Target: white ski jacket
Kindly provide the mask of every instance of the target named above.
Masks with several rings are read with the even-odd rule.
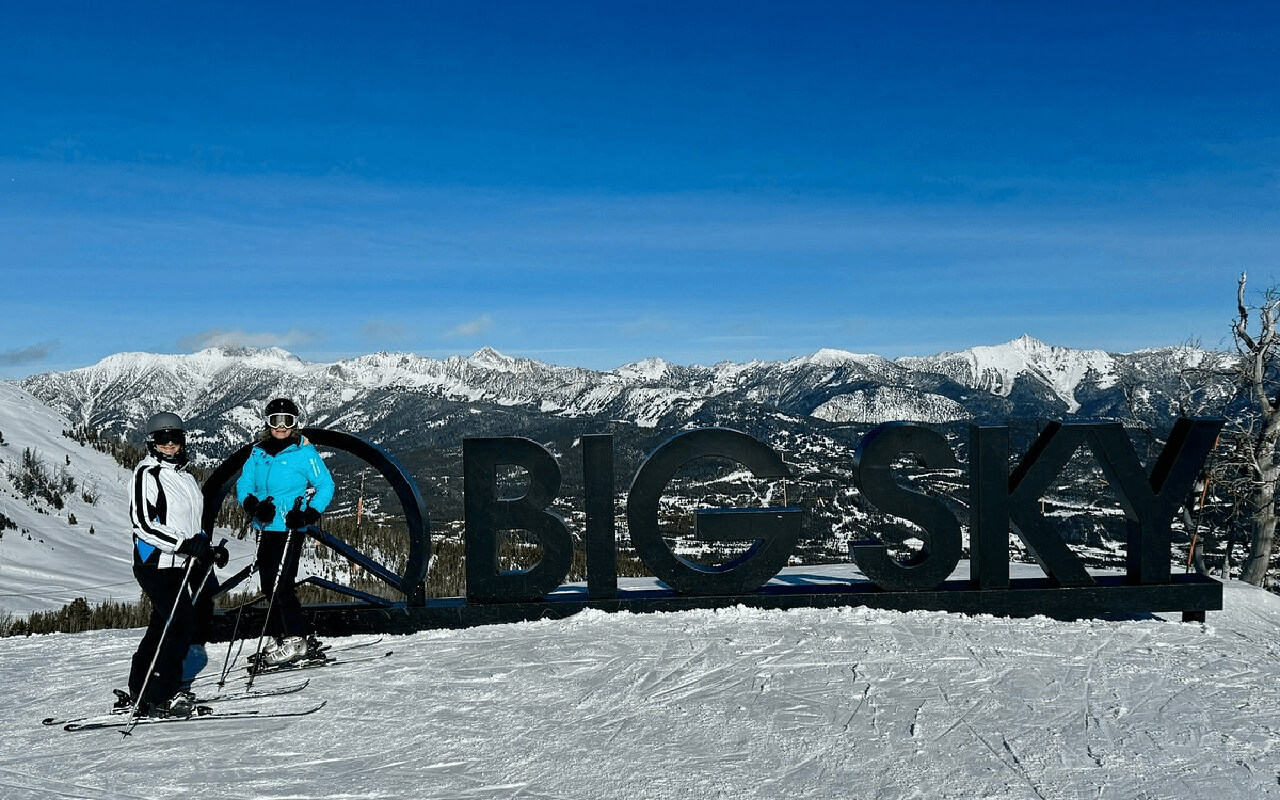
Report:
[[[155,566],[159,568],[186,567],[189,556],[175,552],[183,541],[200,534],[203,511],[203,494],[193,475],[174,465],[149,455],[135,467],[131,483],[130,512],[136,550],[141,561],[151,563],[150,559],[159,551]]]

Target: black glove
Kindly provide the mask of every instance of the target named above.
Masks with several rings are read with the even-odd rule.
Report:
[[[268,497],[257,506],[254,516],[261,524],[266,525],[274,521],[276,513],[276,507],[271,497]]]
[[[194,558],[198,561],[205,561],[209,559],[211,548],[209,540],[203,533],[184,540],[177,548],[177,552]]]
[[[225,568],[229,560],[229,553],[223,545],[219,544],[211,548],[209,552],[214,564],[220,569]]]
[[[259,500],[254,495],[250,494],[245,497],[242,506],[247,515],[251,518],[255,517],[255,512],[259,504]]]
[[[289,529],[294,530],[304,527],[314,525],[320,520],[320,513],[311,507],[304,510],[294,509],[287,513],[285,519],[286,525]]]

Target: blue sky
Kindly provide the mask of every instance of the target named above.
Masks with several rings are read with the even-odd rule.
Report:
[[[215,344],[279,346],[315,362],[389,349],[441,357],[489,345],[509,354],[604,369],[654,355],[679,363],[784,359],[828,347],[886,355],[924,355],[1032,335],[1053,344],[1123,351],[1195,340],[1223,348],[1241,271],[1260,290],[1280,275],[1280,3],[655,2],[77,3],[8,4],[0,17],[0,378],[87,365],[117,351],[191,352]]]

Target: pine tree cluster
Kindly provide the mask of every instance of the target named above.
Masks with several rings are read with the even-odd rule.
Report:
[[[59,610],[47,612],[35,612],[25,619],[18,619],[9,614],[0,616],[0,636],[18,636],[59,632],[66,633],[76,633],[91,630],[129,628],[145,626],[150,615],[150,604],[144,595],[138,603],[107,601],[91,606],[85,598],[77,598]]]
[[[94,449],[112,456],[124,468],[132,470],[146,454],[145,448],[140,445],[130,442],[123,438],[101,433],[83,424],[72,429],[62,431],[62,435],[75,441],[83,446],[88,445]]]
[[[65,467],[51,468],[41,457],[38,450],[31,448],[24,448],[21,460],[17,466],[10,468],[9,478],[16,491],[24,498],[30,500],[39,498],[44,500],[55,509],[61,510],[65,504],[65,498],[76,490],[76,482]]]

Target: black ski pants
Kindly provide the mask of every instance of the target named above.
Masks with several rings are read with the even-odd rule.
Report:
[[[262,590],[267,599],[271,609],[266,625],[266,633],[275,637],[305,636],[309,632],[295,589],[300,556],[306,534],[300,532],[260,531],[258,537],[257,560]],[[286,540],[289,548],[286,553]]]
[[[129,680],[129,692],[136,700],[154,704],[163,704],[175,695],[181,684],[182,664],[196,627],[196,610],[191,601],[190,589],[184,585],[185,568],[158,568],[152,565],[135,563],[132,571],[151,604],[151,613],[147,628],[132,659]],[[155,665],[148,680],[148,670],[154,657]],[[197,581],[204,577],[202,570],[200,576],[193,575],[192,580]],[[142,696],[144,682],[146,686],[146,695]],[[201,571],[198,565],[191,571]],[[169,621],[171,610],[174,617]]]

